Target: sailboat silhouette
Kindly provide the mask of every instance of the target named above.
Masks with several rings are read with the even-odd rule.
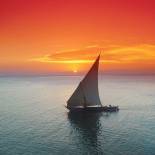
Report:
[[[72,111],[117,111],[119,110],[118,106],[103,106],[101,103],[99,95],[98,86],[98,70],[99,66],[100,54],[99,54],[94,63],[82,81],[81,81],[76,89],[72,95],[67,102],[67,108]]]

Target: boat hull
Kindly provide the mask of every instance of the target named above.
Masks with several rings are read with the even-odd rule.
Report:
[[[84,111],[82,112],[88,111],[92,112],[90,111],[94,112],[92,111],[97,112],[115,112],[119,111],[119,110],[118,106],[104,106],[102,107],[84,107],[86,108],[77,107],[79,108],[75,107],[77,108],[71,107],[67,107],[67,109],[69,109],[71,111],[75,112],[79,112]]]

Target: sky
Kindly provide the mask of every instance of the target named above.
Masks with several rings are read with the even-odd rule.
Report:
[[[101,50],[100,71],[104,73],[147,74],[155,74],[155,1],[153,0],[73,0],[0,0],[0,75],[9,74],[76,74],[86,72],[93,62]]]

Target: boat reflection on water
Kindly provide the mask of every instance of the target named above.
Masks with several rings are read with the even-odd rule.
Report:
[[[78,147],[82,149],[80,150],[84,150],[86,151],[81,153],[91,154],[102,153],[104,152],[101,149],[100,143],[99,143],[98,139],[100,135],[102,127],[101,128],[100,118],[103,114],[101,113],[91,112],[80,112],[76,113],[70,112],[68,114],[68,119],[70,123],[72,132],[70,133],[74,132],[74,135],[76,132],[76,137],[73,138],[76,140],[78,140],[78,145],[80,141],[81,146]]]

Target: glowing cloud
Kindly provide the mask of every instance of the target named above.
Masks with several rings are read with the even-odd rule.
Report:
[[[143,44],[145,45],[129,46],[123,46],[121,47],[119,46],[111,48],[111,46],[108,48],[99,48],[102,49],[101,58],[101,62],[110,63],[129,63],[136,62],[151,61],[155,60],[155,45]],[[98,48],[97,48],[91,47],[93,48],[85,48],[78,50],[73,50],[66,52],[60,52],[53,54],[46,55],[41,57],[35,57],[28,60],[30,61],[36,61],[46,63],[64,63],[68,64],[77,63],[81,64],[84,63],[92,63],[96,57],[99,52]]]

